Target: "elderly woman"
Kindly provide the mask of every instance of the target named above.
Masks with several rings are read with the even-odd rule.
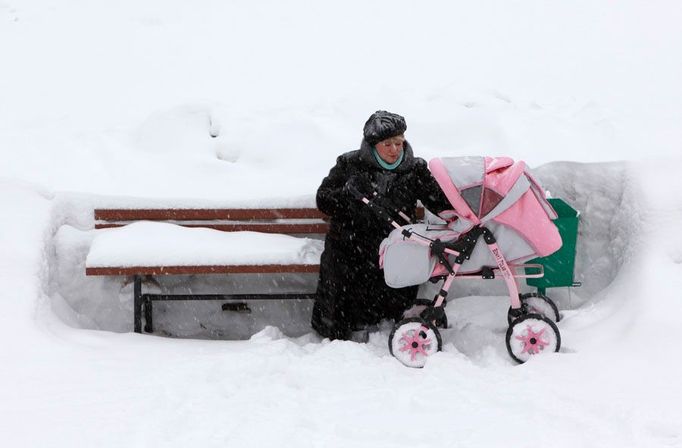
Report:
[[[377,218],[371,210],[351,193],[358,190],[369,195],[374,190],[381,195],[376,200],[403,212],[414,220],[418,200],[431,211],[438,212],[448,208],[447,201],[428,170],[425,160],[414,156],[410,144],[405,140],[406,122],[402,116],[384,111],[377,111],[369,117],[364,127],[364,137],[359,150],[348,152],[338,157],[336,163],[317,191],[317,207],[331,218],[330,226],[321,260],[319,283],[312,316],[312,326],[321,336],[338,339],[364,340],[368,332],[362,330],[377,323],[382,319],[399,319],[403,311],[411,306],[416,297],[418,287],[394,289],[386,286],[379,264],[378,248],[381,242],[393,228]]]

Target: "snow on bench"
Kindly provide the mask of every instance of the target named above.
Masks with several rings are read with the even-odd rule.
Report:
[[[321,240],[278,234],[245,231],[227,232],[206,228],[195,228],[160,222],[140,221],[118,228],[108,230],[95,237],[86,260],[86,275],[160,275],[167,274],[275,272],[316,272],[319,267],[320,256],[325,242]]]

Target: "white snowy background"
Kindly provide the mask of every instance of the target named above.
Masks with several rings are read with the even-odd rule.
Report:
[[[680,175],[682,140],[682,5],[677,1],[374,1],[90,1],[0,0],[0,447],[134,446],[351,447],[682,447],[682,358],[679,341],[682,318],[682,181]],[[123,278],[85,278],[84,263],[94,237],[92,207],[109,205],[198,206],[313,206],[315,190],[339,154],[359,146],[363,122],[376,109],[392,110],[408,118],[407,136],[419,156],[506,155],[527,161],[552,195],[564,198],[582,213],[575,276],[584,286],[574,290],[550,290],[563,312],[561,352],[516,366],[504,350],[507,304],[502,286],[479,282],[458,288],[447,310],[452,327],[443,332],[444,349],[421,370],[405,368],[387,353],[388,327],[372,334],[368,344],[323,340],[309,330],[310,303],[255,305],[252,315],[229,314],[212,303],[157,305],[159,334],[188,338],[139,335],[132,331],[132,290]],[[160,288],[248,291],[314,289],[314,279],[302,276],[285,281],[242,278],[164,280]]]

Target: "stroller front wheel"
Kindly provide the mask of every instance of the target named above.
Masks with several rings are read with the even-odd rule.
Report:
[[[409,367],[421,368],[425,365],[428,357],[434,354],[442,349],[442,343],[441,336],[436,327],[420,318],[410,318],[399,321],[394,327],[389,337],[388,343],[390,353],[403,364]]]
[[[561,339],[559,331],[555,323],[546,317],[539,314],[527,314],[513,321],[509,327],[506,334],[506,344],[508,352],[513,359],[519,363],[523,363],[529,360],[533,356],[547,353],[558,352],[561,344]]]

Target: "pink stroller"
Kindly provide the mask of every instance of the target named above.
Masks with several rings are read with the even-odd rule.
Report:
[[[508,312],[507,349],[513,359],[521,363],[538,354],[559,351],[561,341],[556,323],[560,317],[556,305],[546,296],[538,294],[520,294],[516,278],[535,278],[543,276],[543,266],[539,264],[522,264],[529,259],[551,255],[563,245],[558,230],[551,220],[556,218],[556,213],[546,199],[542,189],[529,172],[524,162],[514,162],[511,158],[471,157],[437,158],[430,161],[429,169],[454,209],[440,214],[440,223],[411,223],[403,213],[399,215],[409,223],[403,226],[397,223],[389,213],[358,192],[357,196],[396,229],[380,244],[380,261],[388,285],[396,288],[444,280],[439,292],[432,301],[421,301],[404,315],[402,320],[396,323],[388,340],[390,353],[408,367],[423,367],[429,357],[443,348],[438,326],[447,326],[444,309],[448,292],[454,280],[478,278],[487,279],[502,277],[508,289],[511,306]],[[478,244],[481,238],[486,244]]]

